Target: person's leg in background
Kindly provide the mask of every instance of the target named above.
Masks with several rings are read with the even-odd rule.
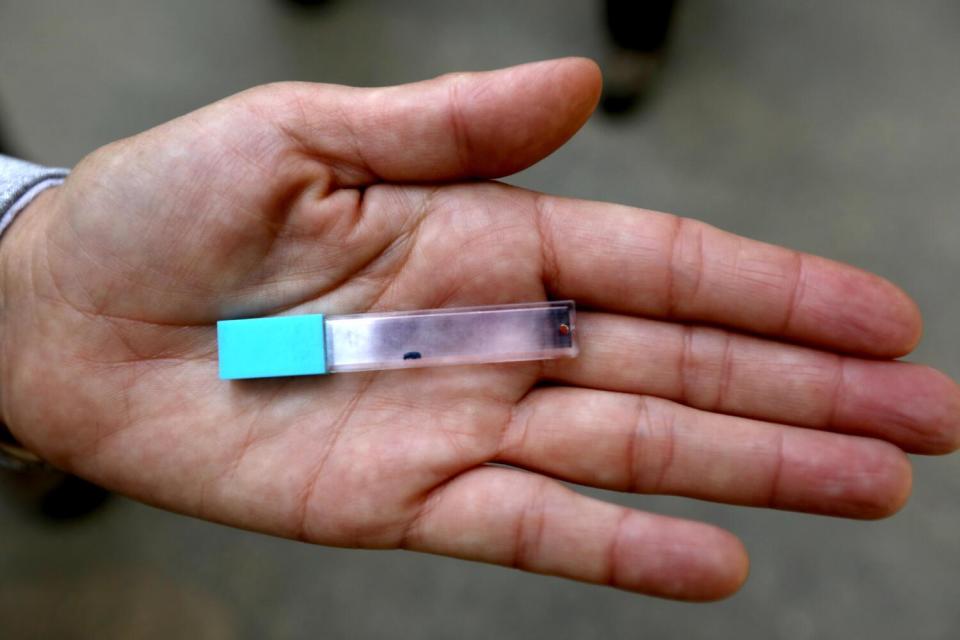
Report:
[[[625,113],[638,106],[647,93],[661,65],[676,4],[676,0],[604,0],[606,26],[613,43],[613,51],[603,65],[604,77],[604,92],[601,107],[608,113]]]
[[[2,123],[0,123],[0,154],[5,155],[13,155],[10,147],[8,143]]]

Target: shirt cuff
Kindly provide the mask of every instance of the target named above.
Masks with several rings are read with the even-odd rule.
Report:
[[[6,156],[0,155],[0,237],[4,233],[21,211],[44,190],[62,184],[69,173],[68,169],[44,167]]]

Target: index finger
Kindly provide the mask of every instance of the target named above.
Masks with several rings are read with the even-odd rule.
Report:
[[[737,236],[695,220],[618,205],[565,199],[536,194],[533,198],[544,249],[544,280],[552,296],[575,299],[591,306],[623,313],[704,322],[875,357],[897,357],[910,352],[919,340],[922,322],[916,304],[898,287],[878,276],[838,262]]]

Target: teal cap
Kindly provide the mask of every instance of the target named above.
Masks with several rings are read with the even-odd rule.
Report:
[[[221,379],[241,379],[322,374],[327,373],[325,347],[324,314],[298,315],[221,321],[217,323],[219,374]]]

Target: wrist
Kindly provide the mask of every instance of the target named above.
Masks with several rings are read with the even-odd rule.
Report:
[[[29,319],[33,309],[32,276],[35,272],[36,246],[44,234],[43,229],[58,196],[59,187],[54,186],[40,193],[20,211],[15,222],[8,227],[0,238],[0,421],[15,439],[22,442],[30,439],[16,419],[14,372],[20,367],[24,347],[29,348],[29,339],[24,334],[31,324]]]

